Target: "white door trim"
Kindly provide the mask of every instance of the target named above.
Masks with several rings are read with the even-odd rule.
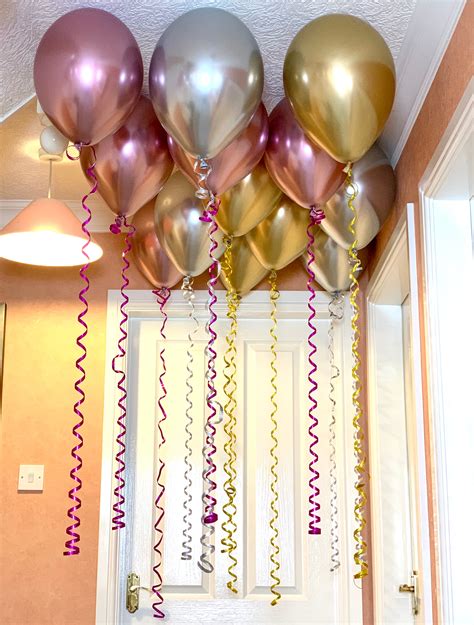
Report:
[[[410,203],[398,223],[369,283],[367,293],[367,321],[368,392],[369,426],[369,452],[371,475],[371,494],[372,524],[371,528],[374,589],[374,623],[382,623],[383,589],[383,563],[381,558],[383,543],[380,502],[380,472],[377,459],[380,449],[378,435],[376,409],[377,403],[377,390],[375,382],[375,374],[377,367],[376,344],[383,339],[376,325],[376,310],[379,303],[402,305],[404,291],[411,294],[411,329],[413,362],[412,363],[413,384],[415,399],[415,418],[407,435],[409,439],[416,442],[416,449],[412,449],[415,464],[412,468],[410,479],[414,481],[414,491],[417,495],[416,508],[416,516],[418,520],[417,536],[419,564],[422,572],[420,594],[422,598],[423,622],[427,625],[432,624],[431,571],[429,532],[428,495],[426,476],[426,456],[424,430],[424,412],[422,388],[421,349],[421,336],[420,331],[414,206]],[[400,274],[399,267],[403,263],[408,253],[408,275]]]
[[[111,506],[113,502],[115,439],[115,422],[117,397],[115,376],[110,367],[111,360],[115,354],[120,316],[120,292],[112,289],[108,295],[105,385],[103,431],[101,488],[96,605],[96,625],[114,625],[117,621],[119,562],[120,545],[119,533],[111,530]],[[339,574],[334,577],[342,614],[350,615],[350,623],[362,623],[362,600],[360,590],[346,577]],[[282,291],[278,305],[277,318],[306,319],[308,315],[308,294],[303,291]],[[149,291],[129,290],[128,294],[130,299],[127,310],[131,318],[143,317],[159,318],[160,314],[154,295]],[[339,468],[342,483],[340,503],[341,518],[347,506],[351,509],[352,494],[345,484],[354,475],[349,453],[346,460],[345,448],[352,449],[352,433],[349,428],[344,428],[344,448],[338,456],[341,460]],[[269,291],[255,291],[243,298],[239,308],[239,317],[244,318],[268,318],[270,312]],[[171,292],[169,307],[171,317],[186,317],[189,313],[189,307],[183,300],[179,289]],[[331,298],[326,292],[317,292],[315,303],[318,317],[324,319],[329,317],[327,306]],[[196,291],[196,317],[206,319],[208,315],[206,309],[207,291]],[[341,534],[341,555],[351,567],[353,544]],[[220,317],[227,310],[224,291],[218,291],[216,310]],[[343,398],[344,412],[351,415],[351,397],[348,391]],[[350,352],[343,350],[344,368],[349,367]]]
[[[428,386],[428,396],[427,400],[431,424],[436,423],[437,427],[430,427],[430,448],[432,457],[434,522],[435,526],[434,537],[435,542],[437,589],[436,597],[440,619],[452,623],[453,613],[451,576],[448,571],[441,572],[441,560],[449,569],[450,559],[449,536],[449,495],[448,491],[445,453],[446,443],[444,431],[446,425],[442,398],[443,388],[440,362],[438,357],[441,352],[439,342],[440,315],[436,304],[438,297],[436,272],[438,253],[435,234],[435,225],[436,197],[452,165],[465,146],[467,141],[472,140],[472,130],[474,122],[474,78],[471,79],[446,129],[420,182],[419,189],[424,276],[423,286],[424,306],[424,316],[426,331],[426,362]],[[444,542],[439,540],[440,532],[445,538]]]

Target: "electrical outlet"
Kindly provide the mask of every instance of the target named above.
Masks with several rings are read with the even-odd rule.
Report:
[[[18,491],[34,491],[39,492],[43,491],[44,473],[44,465],[20,465],[18,483]]]

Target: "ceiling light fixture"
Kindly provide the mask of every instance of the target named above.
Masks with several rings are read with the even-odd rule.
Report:
[[[50,172],[48,197],[35,200],[28,205],[10,222],[3,229],[0,233],[0,257],[20,263],[43,266],[76,266],[87,263],[87,258],[83,252],[83,248],[87,241],[87,236],[82,230],[82,225],[80,221],[68,206],[61,201],[51,198],[52,159],[50,159]],[[86,250],[90,263],[98,260],[103,254],[102,248],[92,239]]]

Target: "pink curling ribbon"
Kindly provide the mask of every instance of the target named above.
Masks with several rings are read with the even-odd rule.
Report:
[[[66,533],[70,538],[65,541],[65,556],[77,555],[81,552],[78,544],[80,540],[80,534],[76,531],[80,525],[80,519],[77,513],[83,504],[77,494],[82,487],[82,481],[78,475],[82,467],[82,459],[79,452],[83,446],[83,438],[80,431],[84,423],[84,416],[81,409],[86,397],[82,385],[86,378],[86,372],[82,365],[87,356],[87,349],[83,342],[88,333],[88,326],[84,319],[88,311],[88,302],[86,296],[90,284],[87,274],[90,258],[87,252],[91,237],[88,227],[92,217],[91,211],[86,203],[89,197],[97,191],[98,184],[94,170],[96,162],[95,149],[92,146],[93,161],[87,170],[87,176],[93,181],[91,189],[82,199],[82,206],[86,214],[82,224],[82,229],[87,239],[81,250],[86,260],[80,271],[80,276],[84,283],[84,287],[80,290],[78,298],[84,307],[77,317],[79,323],[83,328],[83,332],[76,338],[76,343],[82,353],[77,359],[75,365],[80,375],[73,387],[80,396],[73,408],[75,414],[79,419],[72,429],[73,435],[78,441],[71,451],[71,456],[77,464],[70,470],[70,476],[75,484],[69,491],[68,496],[74,503],[68,510],[67,515],[72,522],[66,529]],[[74,145],[78,151],[78,155],[71,156],[66,150],[67,157],[71,160],[78,160],[83,143]]]
[[[208,306],[210,317],[206,327],[209,334],[209,339],[207,347],[208,367],[207,383],[208,393],[206,398],[209,414],[207,421],[206,444],[208,448],[205,459],[207,467],[203,477],[208,481],[209,488],[204,496],[205,504],[203,519],[203,524],[213,524],[219,519],[214,509],[217,502],[211,493],[216,489],[216,483],[209,478],[217,470],[212,458],[216,451],[214,440],[216,429],[214,423],[217,413],[214,400],[217,394],[215,387],[215,379],[217,375],[215,365],[217,354],[213,347],[217,337],[214,327],[217,319],[214,309],[217,299],[215,292],[215,285],[217,281],[219,263],[214,254],[218,246],[215,235],[218,229],[215,219],[220,203],[219,198],[214,198],[214,206],[206,210],[207,216],[205,220],[209,219],[209,234],[210,244],[209,253],[212,263],[209,269],[208,291],[209,301]]]
[[[314,303],[316,293],[313,284],[315,277],[312,267],[315,260],[313,249],[314,239],[313,229],[315,225],[319,225],[325,216],[323,211],[317,206],[312,206],[310,212],[310,222],[307,229],[308,240],[307,245],[307,271],[308,275],[307,288],[310,293],[308,304],[309,311],[308,324],[310,331],[308,338],[309,351],[308,360],[310,368],[308,378],[310,388],[308,395],[310,402],[309,415],[310,424],[308,430],[309,436],[312,440],[309,447],[311,458],[309,465],[311,476],[309,482],[310,493],[309,500],[309,515],[310,519],[308,532],[311,536],[321,534],[319,510],[321,506],[318,500],[320,490],[317,484],[319,473],[316,466],[319,459],[316,449],[319,439],[315,431],[318,425],[318,419],[315,413],[318,403],[314,395],[319,387],[314,377],[318,367],[315,361],[317,349],[314,339],[317,333],[314,321],[316,314]]]
[[[154,526],[157,537],[156,542],[153,548],[157,556],[156,564],[152,567],[157,579],[157,583],[152,586],[152,590],[156,597],[156,601],[153,604],[154,617],[161,619],[165,618],[165,614],[161,608],[164,602],[162,594],[163,580],[160,571],[163,559],[162,548],[164,533],[161,527],[165,512],[161,502],[165,493],[165,485],[161,481],[163,472],[165,467],[165,463],[159,454],[158,462],[159,466],[157,477],[157,496],[155,500],[155,506],[157,510],[157,519]],[[165,359],[165,346],[160,350],[160,357],[162,365],[162,371],[159,377],[159,382],[162,390],[162,394],[158,400],[158,405],[161,412],[161,417],[158,421],[157,427],[160,438],[158,445],[158,451],[160,455],[162,447],[166,442],[162,426],[167,417],[163,403],[167,395],[167,391],[164,381],[167,369]],[[165,307],[170,297],[170,289],[163,287],[162,289],[153,291],[157,299],[163,318],[162,325],[160,331],[161,336],[164,341],[166,340],[165,329],[168,318]]]
[[[126,308],[129,302],[129,298],[126,292],[129,282],[127,275],[130,264],[127,257],[132,248],[132,239],[135,233],[136,229],[133,225],[129,224],[125,216],[117,216],[114,223],[110,227],[110,231],[114,234],[122,233],[122,227],[127,228],[127,232],[125,240],[125,247],[122,253],[122,268],[121,303],[120,310],[121,314],[120,329],[120,337],[117,343],[117,352],[112,361],[112,370],[120,376],[117,383],[120,396],[117,402],[119,413],[117,424],[119,431],[116,438],[116,444],[119,449],[115,455],[116,468],[115,475],[116,485],[114,489],[115,502],[113,508],[115,515],[112,520],[112,530],[125,528],[125,513],[123,508],[125,501],[123,492],[125,488],[125,481],[124,477],[126,465],[124,459],[126,448],[125,442],[126,436],[127,399],[126,380],[126,351],[125,347],[128,335],[126,330],[129,318]]]

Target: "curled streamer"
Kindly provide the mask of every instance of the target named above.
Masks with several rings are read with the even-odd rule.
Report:
[[[355,229],[357,217],[354,201],[357,195],[357,188],[352,176],[352,169],[349,168],[346,184],[346,192],[348,200],[348,205],[353,215],[349,227],[353,240],[349,250],[350,264],[350,301],[352,313],[351,317],[353,366],[352,371],[353,386],[352,401],[355,413],[353,418],[354,436],[354,452],[356,463],[355,469],[356,477],[355,487],[357,494],[354,509],[356,528],[353,535],[355,540],[356,546],[354,554],[354,561],[358,569],[354,575],[354,579],[361,579],[368,574],[367,553],[367,545],[363,537],[363,532],[366,524],[365,513],[366,497],[364,477],[366,460],[363,448],[364,435],[361,425],[362,408],[360,402],[360,379],[359,375],[360,357],[359,353],[360,331],[358,326],[359,314],[359,307],[357,301],[359,290],[359,285],[357,277],[361,264],[357,254],[357,241]]]
[[[310,456],[309,469],[311,475],[309,482],[310,493],[309,498],[309,523],[308,534],[313,535],[321,534],[319,510],[321,506],[318,500],[320,490],[317,484],[319,477],[317,465],[319,459],[316,449],[319,439],[316,430],[319,422],[315,413],[318,405],[315,395],[318,387],[315,377],[317,366],[315,359],[317,348],[314,340],[317,333],[315,322],[316,312],[314,304],[316,293],[313,285],[315,277],[312,267],[315,260],[313,249],[314,239],[313,228],[324,219],[324,213],[319,207],[313,206],[310,211],[310,220],[307,230],[307,271],[308,275],[307,288],[310,294],[308,301],[308,306],[310,313],[308,317],[308,324],[310,331],[308,338],[309,351],[308,356],[309,369],[308,378],[310,387],[308,397],[310,402],[308,435],[312,440],[309,447]]]
[[[237,547],[235,536],[237,529],[235,518],[237,511],[235,503],[236,491],[235,483],[237,475],[235,464],[237,459],[236,446],[236,435],[235,430],[237,423],[235,412],[237,405],[235,394],[237,388],[236,379],[236,357],[237,353],[235,343],[238,329],[237,312],[240,301],[239,297],[235,291],[229,289],[226,293],[227,307],[227,316],[230,321],[230,327],[226,337],[227,348],[224,357],[225,366],[224,375],[226,380],[223,389],[227,399],[224,409],[226,416],[226,421],[223,428],[227,438],[224,448],[226,458],[223,469],[227,476],[224,487],[227,498],[223,511],[227,518],[222,524],[222,530],[226,534],[221,541],[223,548],[221,553],[227,553],[230,561],[228,568],[229,579],[226,584],[228,589],[237,594],[236,582],[238,578],[234,570],[238,562],[234,554]],[[232,273],[232,238],[226,238],[223,267],[229,280]]]
[[[207,205],[200,219],[208,223],[209,255],[211,262],[209,270],[207,310],[209,314],[209,319],[206,325],[206,332],[208,336],[208,341],[205,352],[207,362],[206,379],[208,391],[206,401],[209,411],[204,430],[205,437],[202,452],[204,462],[203,479],[204,487],[202,497],[203,507],[202,522],[203,530],[201,538],[202,553],[198,565],[204,573],[212,573],[214,567],[211,560],[215,549],[213,542],[214,526],[218,519],[215,509],[217,501],[213,494],[216,488],[216,484],[212,478],[217,468],[212,458],[216,452],[215,441],[216,430],[215,425],[217,411],[215,398],[217,393],[215,387],[216,370],[215,361],[217,356],[214,346],[217,336],[214,328],[217,318],[214,309],[217,299],[215,292],[215,287],[220,271],[220,264],[214,253],[218,246],[215,236],[217,229],[215,218],[218,211],[220,202],[208,188],[207,181],[212,168],[205,159],[199,158],[195,161],[194,170],[198,177],[199,188],[196,192],[196,196],[203,200],[207,200]]]
[[[88,227],[91,221],[92,215],[90,210],[86,203],[89,197],[97,191],[98,184],[94,169],[96,164],[96,155],[92,146],[93,161],[87,169],[87,175],[92,181],[91,191],[82,197],[82,207],[85,212],[85,216],[82,225],[82,230],[87,239],[82,248],[82,252],[85,258],[85,262],[79,273],[84,285],[77,297],[84,307],[77,317],[78,323],[82,326],[83,330],[76,339],[76,344],[82,352],[74,364],[80,375],[73,386],[80,398],[74,404],[73,410],[78,419],[72,430],[72,434],[77,440],[71,451],[71,455],[76,464],[70,471],[70,476],[75,484],[68,492],[68,497],[74,504],[67,510],[67,516],[72,522],[66,529],[66,534],[70,537],[65,542],[64,556],[78,555],[80,551],[78,544],[80,540],[78,529],[80,525],[80,519],[77,513],[83,504],[77,493],[82,487],[82,481],[78,474],[82,467],[82,459],[79,452],[83,446],[83,438],[80,431],[84,423],[84,416],[81,409],[86,397],[82,386],[86,378],[86,372],[82,365],[87,356],[87,349],[83,341],[88,333],[88,325],[84,319],[88,312],[88,302],[86,297],[90,284],[87,274],[90,258],[87,252],[91,237]],[[82,144],[75,145],[79,155],[71,156],[67,150],[66,155],[71,160],[78,160]]]
[[[269,277],[271,308],[271,326],[270,333],[272,341],[270,346],[271,354],[271,358],[270,365],[272,372],[270,383],[272,388],[270,399],[271,400],[272,408],[270,415],[271,425],[271,430],[270,434],[273,444],[270,450],[271,462],[271,482],[270,486],[272,495],[270,505],[272,517],[269,524],[272,534],[270,540],[271,551],[270,556],[271,565],[270,576],[273,581],[270,587],[271,592],[274,597],[270,604],[275,607],[281,598],[281,594],[278,589],[282,580],[278,577],[278,572],[281,567],[279,559],[280,550],[278,538],[279,538],[279,533],[277,525],[279,516],[278,507],[279,494],[278,491],[278,474],[277,469],[279,461],[277,453],[278,447],[278,436],[277,438],[278,424],[277,417],[278,405],[276,401],[277,391],[276,380],[277,382],[277,355],[276,351],[277,341],[277,336],[276,332],[277,328],[277,304],[280,294],[277,288],[277,275],[275,270],[271,270]]]
[[[122,266],[121,275],[122,279],[121,290],[121,303],[120,308],[121,320],[119,325],[120,335],[117,344],[117,352],[112,361],[112,370],[120,376],[117,382],[117,388],[120,394],[117,404],[119,412],[117,423],[119,431],[116,438],[116,444],[118,448],[115,458],[116,466],[115,477],[116,485],[114,489],[115,502],[113,508],[115,515],[112,520],[112,530],[125,528],[125,513],[123,507],[126,500],[123,493],[125,486],[125,462],[124,458],[126,450],[125,440],[126,436],[127,401],[126,378],[126,351],[128,315],[126,308],[129,302],[129,298],[126,292],[129,282],[127,274],[130,264],[127,257],[132,248],[132,239],[136,230],[134,226],[129,224],[126,217],[118,216],[110,227],[110,231],[114,234],[122,233],[122,227],[127,229],[125,240],[125,246],[122,252]]]
[[[331,405],[331,418],[329,426],[329,441],[330,453],[329,460],[330,492],[330,539],[331,563],[330,572],[333,572],[340,567],[340,560],[338,526],[337,488],[336,440],[336,406],[334,381],[340,376],[340,369],[335,365],[334,342],[334,326],[336,321],[340,321],[343,317],[343,295],[337,291],[332,297],[328,307],[330,318],[328,333],[328,347],[330,371],[329,398]]]
[[[163,403],[167,395],[167,392],[164,380],[166,373],[165,349],[164,345],[160,352],[160,357],[162,369],[159,379],[162,393],[158,400],[158,404],[161,414],[157,426],[159,437],[157,449],[159,466],[156,480],[157,486],[157,496],[155,500],[155,506],[157,510],[157,518],[154,527],[157,536],[155,544],[153,548],[157,556],[157,560],[153,567],[157,582],[152,586],[152,590],[156,597],[156,600],[152,606],[154,612],[153,617],[162,619],[166,617],[162,609],[164,601],[162,594],[163,580],[160,572],[163,560],[162,547],[164,532],[162,528],[162,524],[165,512],[161,501],[165,493],[165,486],[162,482],[162,474],[165,467],[165,463],[161,456],[162,447],[166,442],[162,425],[167,418],[167,414]],[[170,296],[170,291],[167,287],[162,289],[153,291],[157,299],[163,319],[160,331],[160,334],[164,342],[166,339],[165,330],[168,317],[165,308]]]
[[[181,557],[182,560],[191,560],[192,556],[192,509],[191,505],[192,501],[192,465],[191,461],[192,453],[192,436],[193,414],[192,416],[193,404],[192,399],[193,387],[192,383],[193,377],[193,368],[194,358],[192,353],[194,346],[194,337],[199,327],[199,323],[195,315],[195,304],[194,306],[195,293],[193,287],[193,278],[187,275],[183,280],[181,288],[184,300],[189,304],[190,308],[189,317],[194,323],[194,329],[189,331],[188,335],[187,352],[187,363],[186,367],[187,373],[186,384],[187,388],[186,397],[186,404],[185,449],[186,451],[184,460],[185,464],[184,480],[185,484],[184,489],[184,500],[183,504],[184,512],[183,520],[184,524],[183,537],[184,539],[182,545],[183,549]]]

